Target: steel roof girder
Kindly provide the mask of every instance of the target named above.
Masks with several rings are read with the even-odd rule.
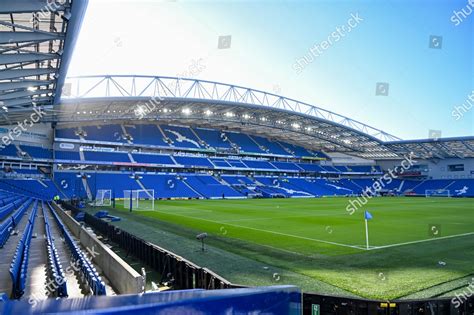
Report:
[[[62,37],[62,35],[55,33],[51,33],[29,32],[10,32],[0,31],[0,44],[7,44],[27,42],[40,42],[54,40],[60,40]]]
[[[61,57],[57,54],[35,53],[11,53],[9,54],[0,54],[0,64],[12,64],[26,62],[34,62],[50,60],[57,59]]]
[[[52,12],[62,11],[66,8],[63,4],[59,3],[52,5],[50,0],[29,0],[25,1],[13,0],[2,0],[0,3],[0,14],[24,13],[43,12],[47,11]]]
[[[22,69],[4,70],[0,71],[0,80],[7,80],[16,79],[34,76],[38,76],[48,74],[54,73],[56,69],[42,68],[37,68],[35,69]]]

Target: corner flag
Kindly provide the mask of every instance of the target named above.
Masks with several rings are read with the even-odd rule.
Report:
[[[365,211],[365,220],[371,220],[373,217],[371,213],[367,211]]]
[[[364,214],[365,222],[366,240],[366,245],[367,251],[369,248],[369,244],[368,227],[368,220],[371,220],[373,217],[371,213],[367,211],[366,210]]]

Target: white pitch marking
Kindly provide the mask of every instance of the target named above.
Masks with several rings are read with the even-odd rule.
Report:
[[[434,238],[407,242],[394,244],[379,246],[375,246],[369,249],[370,250],[387,248],[400,246],[413,244],[425,242],[435,241],[439,240],[452,238],[465,236],[474,235],[474,232],[468,232],[470,233],[466,233],[460,234],[447,236]]]
[[[263,232],[273,234],[285,236],[302,239],[312,241],[324,243],[339,246],[360,249],[358,246],[350,245],[334,242],[317,239],[309,238],[306,237],[293,235],[284,233],[272,231],[260,229],[243,226],[232,224],[217,221],[199,218],[183,215],[180,214],[163,212],[163,213],[194,219],[199,220],[215,223],[224,225],[247,229]],[[163,211],[154,211],[157,212],[161,212]]]
[[[279,219],[304,218],[313,217],[327,217],[331,216],[342,217],[342,215],[338,213],[339,214],[325,214],[321,213],[319,214],[309,214],[293,216],[279,216],[265,217],[253,218],[235,219],[220,221],[224,223],[231,222],[252,221],[264,220]]]

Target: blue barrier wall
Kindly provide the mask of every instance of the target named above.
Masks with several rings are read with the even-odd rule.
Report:
[[[301,293],[299,289],[293,286],[276,286],[244,289],[204,290],[194,290],[172,291],[139,295],[101,296],[94,296],[77,299],[64,299],[56,300],[50,299],[39,302],[25,301],[12,301],[0,302],[0,315],[10,315],[23,314],[21,315],[49,313],[74,315],[81,314],[98,314],[119,315],[132,314],[136,315],[167,314],[280,314],[297,315],[301,314]]]

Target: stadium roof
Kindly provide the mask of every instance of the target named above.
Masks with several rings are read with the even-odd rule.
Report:
[[[383,144],[399,155],[405,155],[414,152],[419,158],[426,159],[464,158],[474,158],[474,137],[468,137],[444,138],[434,139],[412,140],[404,141],[394,141],[386,142]]]
[[[1,0],[0,5],[0,108],[2,122],[7,123],[17,121],[17,114],[31,113],[33,107],[38,106],[49,108],[59,100],[67,69],[74,45],[85,11],[87,0]]]
[[[203,126],[247,132],[299,144],[312,149],[330,152],[342,152],[369,159],[396,159],[412,152],[419,158],[426,159],[463,158],[474,157],[474,137],[404,141],[383,131],[352,119],[318,107],[274,94],[239,86],[201,80],[153,76],[96,76],[69,78],[66,84],[66,73],[88,0],[1,0],[0,6],[0,125],[10,125],[29,117],[36,105],[41,107],[47,112],[42,122],[73,123],[84,123],[102,121],[130,121],[141,122],[155,121]]]
[[[67,91],[55,116],[55,121],[65,123],[84,123],[102,121],[117,121],[126,122],[132,120],[146,123],[152,121],[192,125],[247,132],[299,144],[312,149],[328,152],[342,152],[369,159],[397,159],[411,152],[419,159],[442,159],[450,157],[474,157],[473,139],[469,138],[404,141],[387,133],[346,117],[315,106],[273,94],[238,86],[201,80],[152,76],[93,76],[68,78],[64,90]]]

